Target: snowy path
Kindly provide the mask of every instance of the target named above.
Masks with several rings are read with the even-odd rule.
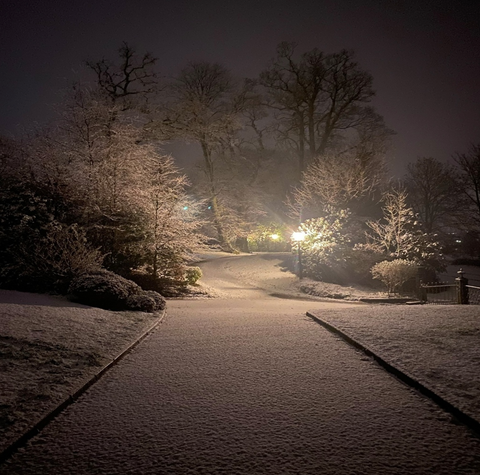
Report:
[[[440,474],[480,474],[480,442],[463,427],[453,424],[448,415],[398,382],[370,361],[305,317],[305,311],[340,305],[273,298],[233,278],[235,267],[248,257],[205,263],[204,269],[208,285],[219,287],[223,295],[229,294],[232,298],[190,301],[170,301],[167,321],[81,398],[8,463],[0,467],[0,474],[229,474],[333,474],[337,475]],[[252,274],[252,285],[258,285]]]

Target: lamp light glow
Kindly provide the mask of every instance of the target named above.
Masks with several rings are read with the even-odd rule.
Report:
[[[299,232],[293,232],[291,236],[292,240],[296,242],[300,242],[304,240],[306,236],[305,232],[301,231],[297,231]]]

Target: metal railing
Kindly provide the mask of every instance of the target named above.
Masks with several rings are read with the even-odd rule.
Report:
[[[454,304],[458,303],[458,287],[457,283],[432,283],[426,284],[420,283],[421,290],[421,300],[426,303],[440,305]]]
[[[480,305],[480,287],[471,285],[466,285],[468,300],[468,304]]]
[[[450,304],[469,304],[480,305],[480,287],[469,285],[468,280],[464,276],[464,271],[461,269],[457,272],[458,276],[455,280],[455,283],[437,283],[425,284],[420,281],[419,284],[418,295],[420,300],[425,303],[441,305]]]

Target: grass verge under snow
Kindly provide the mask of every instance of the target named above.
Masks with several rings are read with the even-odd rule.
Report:
[[[99,371],[102,366],[108,363],[158,319],[158,315],[138,312],[113,312],[74,304],[63,299],[50,296],[0,290],[0,452]]]
[[[436,306],[430,305],[410,306],[377,305],[344,309],[328,309],[323,312],[313,311],[318,317],[332,324],[374,351],[391,364],[402,369],[480,422],[480,306]]]

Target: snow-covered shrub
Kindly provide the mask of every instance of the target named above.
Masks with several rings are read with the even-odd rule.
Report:
[[[154,312],[155,304],[154,300],[150,297],[144,294],[137,294],[130,296],[127,300],[126,304],[127,304],[129,309],[132,310],[141,311],[150,313]]]
[[[127,277],[139,285],[144,291],[153,291],[167,297],[174,297],[185,293],[187,283],[184,276],[184,268],[180,267],[181,271],[177,275],[169,276],[157,276],[150,273],[136,271],[128,274]]]
[[[16,288],[22,288],[28,290],[65,292],[73,278],[88,272],[100,270],[103,258],[99,250],[88,244],[84,232],[75,225],[66,226],[56,222],[52,222],[40,230],[30,232],[28,241],[22,241],[10,246],[11,260],[10,265],[4,265],[1,271],[2,281]]]
[[[94,273],[85,274],[74,279],[71,284],[68,290],[73,299],[77,301],[89,305],[114,310],[121,310],[125,309],[128,298],[133,295],[141,293],[141,289],[137,284],[109,271],[102,270]]]
[[[413,261],[401,259],[397,259],[392,261],[383,261],[376,264],[372,267],[371,271],[373,278],[379,280],[386,285],[388,293],[398,293],[403,285],[408,281],[416,276],[417,272],[417,264]]]
[[[288,230],[286,225],[273,222],[258,225],[253,229],[251,230],[247,237],[249,250],[255,252],[261,251],[274,252],[278,252],[287,251],[289,247],[288,238]]]
[[[166,301],[164,297],[159,293],[155,291],[147,290],[148,291],[143,291],[143,294],[149,297],[154,300],[155,304],[155,311],[162,310],[166,307]]]
[[[156,292],[152,291],[144,291],[143,293],[137,294],[132,295],[128,298],[126,303],[129,310],[134,310],[151,313],[165,308],[165,301],[161,295]]]
[[[63,225],[57,225],[50,228],[46,236],[40,244],[35,257],[35,264],[38,266],[44,264],[46,273],[49,269],[55,274],[69,278],[96,270],[100,270],[103,258],[101,253],[88,244],[84,231],[76,225],[67,226]]]
[[[300,242],[292,242],[292,251],[298,253],[299,246],[301,249],[304,275],[320,281],[338,283],[344,283],[355,274],[350,263],[355,244],[361,235],[361,230],[358,223],[353,219],[349,210],[335,210],[329,207],[325,216],[307,220],[299,226],[298,230],[304,234],[304,240]]]
[[[202,272],[200,268],[196,266],[191,266],[193,267],[187,267],[185,271],[185,279],[189,285],[194,285],[202,276]]]
[[[81,303],[111,310],[137,310],[150,312],[163,309],[165,306],[165,301],[161,295],[155,292],[145,292],[135,283],[109,271],[103,270],[88,274],[85,274],[74,279],[69,288],[69,293],[72,299]]]

